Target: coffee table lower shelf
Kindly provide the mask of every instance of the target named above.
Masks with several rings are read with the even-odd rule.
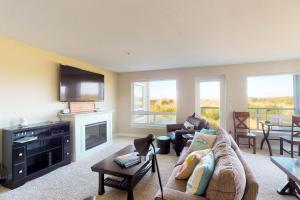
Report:
[[[134,198],[133,193],[133,189],[149,170],[152,169],[151,171],[154,172],[156,167],[155,162],[155,156],[151,156],[146,160],[142,159],[141,162],[128,168],[122,168],[113,161],[116,157],[135,152],[135,149],[133,145],[128,145],[128,146],[115,153],[101,161],[92,166],[91,168],[93,172],[97,172],[99,176],[99,180],[98,195],[103,195],[105,192],[105,186],[111,187],[127,191],[127,200],[133,200]],[[115,179],[112,177],[105,177],[108,176],[115,176],[123,179],[118,180],[117,178]],[[160,148],[155,148],[155,153],[159,152]]]
[[[124,190],[128,190],[128,179],[125,178],[121,181],[113,179],[113,178],[108,177],[104,179],[104,186],[107,186]],[[143,168],[134,176],[133,181],[133,187],[137,184],[152,167],[152,163],[150,162]]]

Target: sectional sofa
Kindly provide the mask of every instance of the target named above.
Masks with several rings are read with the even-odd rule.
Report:
[[[188,154],[187,149],[191,142],[190,140],[183,150],[164,189],[164,199],[167,200],[255,200],[257,197],[259,185],[256,179],[248,164],[243,157],[239,148],[231,136],[224,129],[219,129],[217,133],[217,137],[212,150],[214,154],[215,162],[215,169],[206,190],[205,196],[198,196],[185,193],[187,180],[182,180],[174,179],[177,173],[180,165],[183,163]],[[155,196],[155,200],[161,200],[160,193],[159,191]]]

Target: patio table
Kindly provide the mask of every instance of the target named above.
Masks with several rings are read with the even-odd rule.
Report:
[[[270,156],[272,156],[272,149],[269,141],[272,140],[280,140],[280,138],[278,137],[269,138],[271,132],[278,132],[287,133],[291,133],[292,127],[292,123],[283,123],[273,122],[269,122],[265,121],[267,122],[260,122],[260,123],[262,126],[263,135],[263,139],[262,139],[260,148],[262,149],[265,142],[267,143],[268,148]]]

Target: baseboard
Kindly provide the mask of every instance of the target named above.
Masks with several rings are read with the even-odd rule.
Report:
[[[113,134],[113,138],[117,137],[121,137],[119,136],[124,137],[139,138],[140,138],[148,136],[146,135],[148,134],[134,133],[115,133],[117,134]]]

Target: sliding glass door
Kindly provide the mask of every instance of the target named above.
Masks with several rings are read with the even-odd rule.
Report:
[[[199,113],[201,117],[206,119],[207,120],[208,120],[212,127],[217,127],[221,126],[221,127],[225,128],[225,123],[223,123],[223,119],[222,115],[224,107],[223,105],[224,83],[223,78],[217,78],[219,79],[197,80],[196,83],[196,109],[197,113]]]

